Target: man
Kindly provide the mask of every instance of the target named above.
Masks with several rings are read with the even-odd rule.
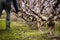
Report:
[[[6,29],[9,30],[10,30],[10,15],[11,5],[11,1],[12,1],[16,11],[16,13],[18,13],[18,9],[17,2],[16,0],[0,0],[0,18],[3,10],[4,8],[6,12],[7,17],[6,15]]]

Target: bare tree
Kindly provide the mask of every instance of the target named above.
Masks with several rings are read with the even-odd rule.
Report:
[[[22,17],[27,23],[28,25],[29,23],[30,27],[35,27],[33,26],[36,22],[37,23],[36,26],[37,24],[37,29],[40,30],[43,25],[44,21],[50,21],[48,19],[52,16],[53,16],[53,20],[56,20],[59,16],[60,18],[60,16],[57,15],[60,15],[60,0],[19,0],[18,2],[20,7],[20,11],[22,15],[19,17]]]

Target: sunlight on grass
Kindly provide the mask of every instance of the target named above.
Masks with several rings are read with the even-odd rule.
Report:
[[[5,20],[0,20],[0,29],[5,29],[6,27],[6,25]]]
[[[42,33],[41,31],[35,30],[31,30],[30,28],[27,24],[15,22],[11,21],[11,31],[9,31],[9,32],[5,30],[6,27],[5,20],[0,20],[0,33],[1,31],[0,36],[0,40],[49,40],[47,39],[51,40],[52,39],[48,38],[48,34],[46,33]],[[55,32],[54,30],[55,34],[56,35],[60,35],[60,22],[57,22],[55,26]],[[44,32],[48,29],[45,28],[43,32]]]

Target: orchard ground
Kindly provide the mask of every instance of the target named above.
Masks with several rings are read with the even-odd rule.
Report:
[[[5,18],[5,14],[3,15],[1,16],[3,16],[0,20],[0,40],[49,40],[47,39],[52,40],[52,39],[47,36],[49,36],[47,32],[46,34],[47,28],[47,26],[45,24],[43,31],[33,30],[32,31],[30,27],[29,26],[29,24],[28,26],[22,18],[20,21],[11,21],[11,25],[9,26],[11,26],[11,30],[9,31],[4,30],[6,29],[6,27],[5,20],[6,22]],[[60,21],[57,21],[54,29],[55,29],[54,32],[55,35],[58,36],[60,35]]]

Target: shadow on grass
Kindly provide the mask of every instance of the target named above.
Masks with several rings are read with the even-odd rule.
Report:
[[[0,33],[2,33],[6,31],[6,29],[0,29]]]

